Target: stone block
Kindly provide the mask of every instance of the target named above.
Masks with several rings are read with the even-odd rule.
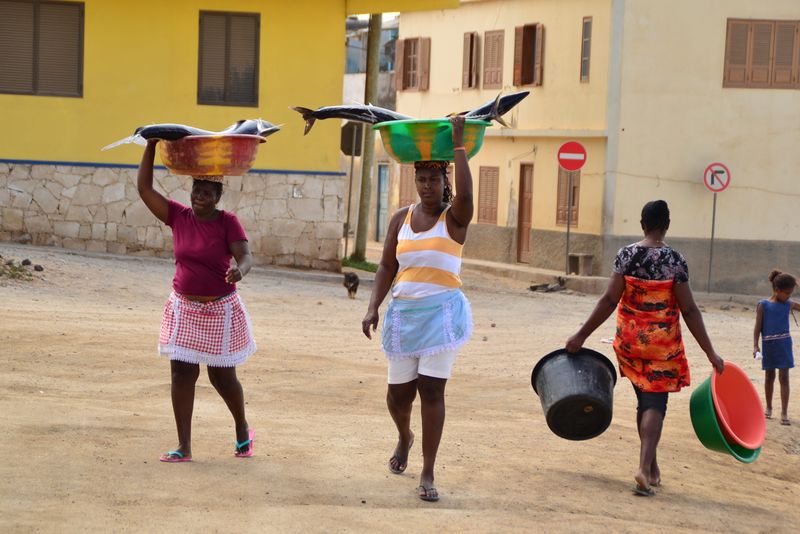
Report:
[[[79,234],[80,228],[80,224],[76,222],[56,221],[54,224],[54,232],[56,236],[67,238],[77,238]]]
[[[102,203],[103,193],[103,189],[96,185],[80,183],[72,200],[73,205],[83,206],[96,205]]]
[[[116,169],[108,167],[101,167],[96,169],[93,174],[92,181],[93,184],[104,187],[120,181],[119,173]]]
[[[233,212],[235,213],[239,207],[242,194],[240,191],[225,191],[222,196],[219,204],[218,205],[219,209],[222,209]]]
[[[138,227],[135,229],[136,233],[136,238],[137,242],[143,245],[145,243],[147,235],[147,227]]]
[[[64,187],[59,183],[55,181],[48,181],[44,183],[44,186],[54,197],[59,198],[61,197]]]
[[[326,271],[337,272],[341,272],[341,260],[326,260],[316,259],[311,262],[311,267],[314,269]]]
[[[30,175],[32,179],[39,180],[52,180],[57,169],[53,166],[47,165],[32,165],[30,169]]]
[[[291,197],[292,186],[287,184],[285,182],[272,182],[271,180],[267,182],[265,193],[265,198],[272,199],[287,199]]]
[[[155,217],[143,202],[139,201],[140,202],[135,202],[128,206],[124,212],[123,221],[127,224],[138,227],[145,226],[152,224],[156,221]]]
[[[49,214],[53,214],[57,212],[59,201],[46,187],[38,187],[33,194],[33,199],[43,213]]]
[[[248,174],[243,177],[242,184],[242,192],[247,193],[251,193],[258,192],[266,190],[266,179],[265,175],[261,174]]]
[[[87,223],[82,223],[80,226],[78,237],[81,239],[87,240],[91,238],[91,224]]]
[[[157,180],[157,183],[167,196],[171,195],[175,191],[183,187],[183,180],[177,176],[169,174]]]
[[[115,254],[127,254],[127,249],[126,245],[116,242],[107,242],[107,252]]]
[[[107,211],[105,206],[99,206],[95,207],[89,207],[91,212],[93,212],[93,221],[97,223],[103,223],[107,222]]]
[[[189,190],[180,189],[173,192],[169,198],[184,205],[189,206],[191,205],[190,194]]]
[[[35,215],[27,216],[24,217],[24,223],[26,231],[33,233],[44,233],[53,231],[53,225],[47,216],[39,214]]]
[[[268,236],[261,239],[261,253],[273,256],[277,256],[290,255],[294,253],[294,249],[295,241],[292,239],[283,238],[272,236]]]
[[[126,210],[126,209],[130,204],[127,200],[120,201],[108,204],[105,206],[106,214],[106,218],[107,222],[122,222],[123,218],[123,214]]]
[[[300,238],[295,241],[294,251],[296,255],[305,257],[314,258],[318,257],[320,252],[319,241],[313,237],[313,234],[308,233],[304,233]]]
[[[330,195],[342,198],[346,195],[344,186],[345,182],[341,177],[332,177],[325,177],[324,182],[323,196],[327,196],[326,197]]]
[[[64,218],[68,221],[73,221],[83,223],[91,222],[92,218],[91,214],[87,207],[79,206],[70,206],[67,211]]]
[[[316,231],[315,233],[316,239],[341,239],[344,235],[344,225],[340,222],[321,222],[316,224]]]
[[[5,175],[7,175],[10,171],[10,169],[9,164],[5,163],[0,163],[0,176]]]
[[[106,204],[122,200],[125,198],[125,183],[116,183],[109,185],[105,186],[103,190],[102,199],[103,204]]]
[[[285,237],[295,239],[299,237],[303,232],[306,226],[306,222],[292,219],[276,219],[270,224],[268,223],[271,235],[278,237]]]
[[[67,238],[63,238],[61,246],[68,249],[81,250],[86,250],[86,243],[83,239]]]
[[[58,183],[64,188],[74,188],[79,184],[81,180],[81,176],[79,175],[69,173],[55,172],[52,177],[54,181]]]
[[[128,183],[125,186],[125,199],[131,202],[140,200],[140,196],[136,185]]]
[[[106,232],[104,237],[106,241],[111,242],[115,242],[117,239],[117,224],[113,222],[110,222],[105,225]]]
[[[100,240],[105,239],[106,229],[106,225],[99,223],[91,223],[91,240]]]
[[[28,180],[30,177],[30,165],[20,164],[12,164],[9,174],[9,178],[15,180]]]
[[[63,199],[64,198],[73,199],[75,195],[77,190],[77,186],[73,187],[71,187],[63,189],[61,194]]]
[[[11,190],[11,207],[23,210],[27,210],[31,204],[33,199],[32,195],[26,192],[16,192],[13,190]]]
[[[324,216],[324,211],[321,199],[308,199],[304,198],[296,199],[292,198],[287,201],[287,206],[290,216],[295,219],[306,221],[315,221],[322,220]]]
[[[11,232],[14,231],[24,231],[23,216],[23,210],[11,208],[0,208],[0,214],[3,220],[0,220],[0,229]]]
[[[242,190],[243,176],[226,176],[224,189],[226,194],[230,191],[231,192],[241,192]]]
[[[137,235],[136,228],[126,225],[117,225],[117,240],[122,243],[127,244],[131,244],[136,243],[137,239]]]
[[[342,216],[342,212],[340,209],[341,202],[339,198],[334,196],[326,196],[323,200],[324,217],[323,218],[324,221],[340,221]]]
[[[147,229],[145,241],[145,245],[150,248],[154,248],[159,249],[163,248],[164,244],[164,237],[160,227],[156,226],[148,226]]]
[[[287,201],[282,199],[264,199],[261,203],[259,212],[259,216],[262,221],[271,221],[272,219],[288,217]]]
[[[323,191],[324,181],[322,177],[310,175],[312,176],[306,176],[302,184],[301,189],[303,197],[308,198],[323,198]]]
[[[92,252],[104,252],[102,253],[108,252],[107,244],[105,241],[95,240],[93,239],[86,242],[86,250]]]

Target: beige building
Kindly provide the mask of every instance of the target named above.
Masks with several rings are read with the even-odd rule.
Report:
[[[669,202],[673,218],[668,241],[688,258],[694,287],[705,291],[710,276],[713,291],[768,292],[767,274],[773,267],[800,273],[799,219],[792,217],[800,195],[795,177],[800,166],[800,5],[796,0],[706,0],[640,1],[626,0],[462,0],[460,9],[402,14],[397,49],[397,110],[424,119],[472,108],[500,94],[529,89],[532,94],[506,117],[511,128],[495,126],[487,131],[483,150],[471,160],[476,196],[476,215],[465,252],[467,256],[565,270],[568,215],[572,270],[590,269],[596,274],[608,274],[617,248],[640,238],[639,213],[645,201],[661,198]],[[379,154],[376,165],[389,165],[389,212],[414,200],[413,171],[392,165],[387,156]],[[716,161],[730,169],[729,187],[717,194],[713,252],[711,246],[714,195],[704,186],[704,169]],[[587,150],[586,166],[572,174],[559,170],[556,153],[563,142],[578,140]]]

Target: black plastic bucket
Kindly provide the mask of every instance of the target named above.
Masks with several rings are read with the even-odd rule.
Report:
[[[600,435],[609,425],[612,419],[613,399],[613,390],[617,377],[613,364],[603,355],[590,349],[584,348],[577,354],[569,354],[562,348],[543,357],[534,367],[531,376],[531,383],[535,392],[539,395],[549,428],[557,435],[568,440],[586,440]]]

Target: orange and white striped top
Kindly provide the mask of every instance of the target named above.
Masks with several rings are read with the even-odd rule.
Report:
[[[461,287],[462,283],[460,278],[461,260],[463,245],[452,239],[447,229],[446,215],[450,207],[445,208],[437,221],[429,231],[415,233],[411,227],[411,218],[415,205],[411,205],[399,231],[396,255],[399,267],[392,293],[393,298],[406,299],[416,299],[430,296]]]

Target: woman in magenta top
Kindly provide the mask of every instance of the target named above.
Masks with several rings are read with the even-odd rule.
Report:
[[[250,271],[252,260],[245,231],[235,215],[216,208],[222,193],[222,182],[195,178],[190,195],[191,207],[167,199],[153,188],[153,164],[157,140],[149,140],[141,161],[138,174],[138,191],[143,201],[154,215],[172,229],[176,271],[173,280],[173,290],[165,306],[158,346],[159,353],[170,358],[171,372],[171,394],[179,441],[178,448],[161,455],[162,462],[191,462],[191,424],[195,387],[200,364],[207,364],[209,380],[230,409],[235,421],[235,456],[252,457],[255,432],[246,421],[242,386],[237,378],[235,366],[245,361],[256,349],[249,318],[234,285]],[[236,260],[236,267],[231,266],[231,256]]]

